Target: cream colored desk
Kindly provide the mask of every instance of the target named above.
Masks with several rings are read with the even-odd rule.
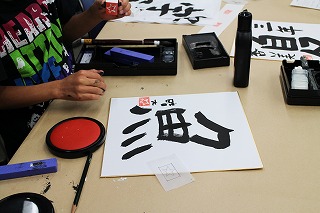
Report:
[[[194,174],[195,182],[169,192],[164,191],[155,176],[119,178],[100,178],[103,151],[103,147],[95,152],[82,193],[77,211],[78,213],[91,212],[97,213],[104,212],[121,213],[204,212],[273,212],[300,212],[304,213],[320,212],[320,107],[298,106],[285,105],[280,85],[279,76],[281,61],[252,60],[251,69],[250,84],[248,88],[240,89],[233,87],[233,58],[229,67],[193,70],[181,42],[182,34],[197,33],[201,27],[151,24],[108,23],[99,37],[106,38],[139,39],[148,38],[177,38],[179,43],[178,76],[148,77],[105,77],[108,87],[106,94],[100,101],[86,102],[54,101],[13,158],[10,163],[14,163],[54,157],[48,150],[45,143],[46,132],[55,124],[63,119],[75,116],[89,116],[97,119],[107,125],[110,98],[117,97],[164,95],[232,91],[238,91],[259,152],[264,165],[263,170],[215,172],[200,173]],[[0,181],[0,198],[19,192],[30,192],[41,193],[51,200],[57,213],[70,212],[75,193],[74,187],[78,184],[86,159],[58,159],[58,173]],[[245,7],[253,13],[254,19],[263,20],[314,23],[320,23],[320,10],[289,7],[290,0],[253,0]],[[236,29],[236,21],[219,37],[226,48],[230,52]]]

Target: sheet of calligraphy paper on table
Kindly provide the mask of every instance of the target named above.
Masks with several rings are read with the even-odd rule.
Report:
[[[221,0],[136,0],[130,1],[131,7],[132,15],[115,20],[113,21],[128,22],[142,22],[151,23],[174,24],[182,24],[205,25],[212,25],[215,21],[215,17],[218,13],[220,9],[221,4]]]
[[[318,9],[319,11],[320,7],[320,0],[293,0],[290,5],[292,6],[303,7],[307,8]]]
[[[219,12],[216,17],[216,21],[211,23],[212,24],[203,27],[199,32],[200,33],[208,33],[215,32],[215,34],[219,37],[222,32],[228,27],[233,20],[237,18],[239,13],[243,10],[244,5],[242,4],[225,4],[224,6]]]
[[[148,175],[152,175],[148,162],[173,154],[177,155],[189,172],[197,172],[231,170],[258,169],[263,167],[259,154],[237,92],[223,92],[219,93],[191,94],[167,96],[134,97],[122,98],[112,98],[111,101],[101,176],[106,177]]]
[[[320,24],[291,23],[287,22],[277,22],[269,21],[253,20],[252,27],[252,34],[253,38],[252,45],[252,53],[251,58],[257,59],[276,60],[300,60],[300,56],[306,56],[308,60],[320,60],[320,39],[319,35],[320,29]],[[234,57],[234,44],[230,55]]]

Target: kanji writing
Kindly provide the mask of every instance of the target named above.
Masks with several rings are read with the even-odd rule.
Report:
[[[290,33],[291,35],[295,35],[297,31],[304,31],[299,29],[294,29],[294,27],[292,25],[288,26],[283,26],[279,25],[275,27],[276,29],[276,31],[283,33]],[[262,28],[267,29],[268,33],[269,32],[273,31],[273,28],[272,23],[268,22],[266,22],[264,26],[264,24],[253,24],[254,28]]]
[[[211,18],[213,17],[209,17],[203,12],[207,9],[206,8],[202,8],[202,6],[207,5],[199,2],[195,2],[193,3],[189,1],[182,2],[158,1],[148,0],[142,1],[138,0],[134,0],[130,2],[134,5],[138,5],[136,6],[139,7],[139,5],[143,5],[142,8],[147,11],[156,13],[159,17],[162,17],[166,15],[169,15],[176,18],[173,18],[173,23],[178,23],[182,20],[185,20],[191,24],[195,24],[199,22],[201,19],[206,19]]]
[[[304,56],[312,60],[320,58],[320,42],[319,37],[315,34],[317,25],[305,24],[293,23],[277,22],[273,22],[253,21],[253,31],[252,58],[260,58],[280,60],[299,60],[300,56]]]
[[[300,43],[300,49],[298,46],[297,40],[296,38],[286,37],[272,36],[268,35],[262,35],[257,38],[253,36],[253,42],[255,42],[261,45],[261,49],[277,50],[294,51],[298,51],[314,55],[320,57],[320,41],[309,37],[302,37],[298,39],[299,45]],[[286,54],[280,54],[269,51],[272,57],[286,58],[293,59],[295,55],[290,53]],[[252,53],[253,56],[263,56],[264,52],[260,51],[259,53],[257,49],[255,49]]]
[[[149,175],[155,174],[160,182],[175,185],[175,180],[191,180],[185,174],[192,172],[218,171],[259,168],[263,167],[251,132],[250,127],[237,92],[220,92],[216,93],[188,94],[179,94],[159,96],[143,96],[111,99],[106,132],[106,142],[104,149],[103,162],[101,172],[102,177]]]
[[[210,120],[202,113],[200,111],[194,114],[194,116],[199,124],[217,134],[217,140],[211,139],[214,137],[212,136],[208,138],[196,134],[190,137],[189,135],[188,126],[193,125],[190,123],[185,121],[183,114],[186,110],[182,108],[168,108],[170,109],[160,110],[156,111],[155,115],[157,118],[159,126],[158,131],[158,135],[157,137],[158,141],[167,141],[180,143],[185,144],[191,141],[200,145],[211,147],[217,149],[224,149],[230,146],[230,132],[235,131],[224,127]],[[122,160],[127,160],[136,155],[146,151],[152,148],[152,143],[150,143],[145,145],[137,147],[126,153],[122,156]],[[123,134],[128,135],[139,129],[143,126],[150,122],[151,118],[149,118],[137,122],[130,125],[125,128],[122,132]],[[147,135],[147,131],[128,138],[121,143],[121,147],[125,147],[129,146],[133,144]],[[129,110],[133,114],[139,115],[146,114],[153,110],[149,108],[144,108],[137,106],[135,106]],[[173,106],[175,103],[173,99],[167,99],[166,101],[168,105],[161,104],[161,106]],[[157,103],[155,100],[150,102]],[[178,122],[173,120],[178,120]]]

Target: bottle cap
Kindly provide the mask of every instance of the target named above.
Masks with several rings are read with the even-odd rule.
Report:
[[[244,10],[238,14],[238,31],[242,31],[246,32],[251,31],[252,21],[252,14],[245,9],[246,10]]]

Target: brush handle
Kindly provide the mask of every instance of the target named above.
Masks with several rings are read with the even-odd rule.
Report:
[[[168,45],[172,45],[172,43],[168,41],[160,41],[152,39],[136,40],[130,40],[112,39],[81,39],[81,43],[83,44],[92,45],[161,45],[159,44],[167,46]]]
[[[76,207],[78,203],[80,198],[81,194],[85,181],[87,174],[92,158],[92,153],[90,152],[87,157],[83,172],[78,186],[75,198],[73,203]]]
[[[112,39],[81,39],[81,43],[91,45],[142,45],[144,44],[143,41],[139,40],[130,40]]]

